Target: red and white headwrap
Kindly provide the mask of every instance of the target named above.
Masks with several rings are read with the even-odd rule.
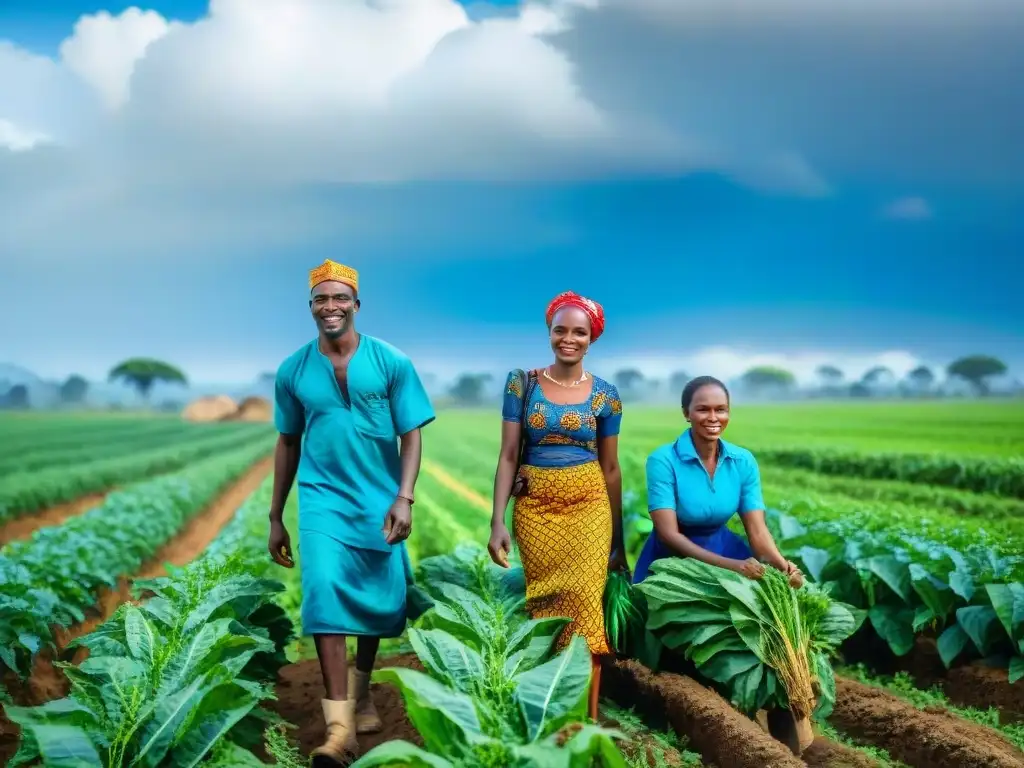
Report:
[[[589,318],[591,326],[591,342],[596,341],[603,332],[605,325],[605,316],[603,307],[597,302],[570,291],[558,294],[548,305],[546,316],[547,326],[551,326],[555,314],[562,309],[568,307],[575,307],[581,309]]]

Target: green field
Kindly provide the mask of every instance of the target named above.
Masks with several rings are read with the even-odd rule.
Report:
[[[309,662],[310,645],[288,639],[301,597],[297,571],[283,572],[268,563],[265,546],[269,477],[232,518],[212,509],[259,461],[265,478],[274,434],[269,424],[187,424],[175,418],[108,414],[2,414],[0,420],[0,525],[18,531],[0,551],[0,670],[14,704],[40,704],[32,681],[75,636],[94,651],[77,700],[93,685],[98,696],[135,697],[133,727],[126,710],[106,714],[90,727],[69,709],[9,708],[7,716],[41,738],[40,750],[57,721],[83,730],[98,763],[83,745],[84,765],[129,765],[149,733],[160,743],[165,765],[189,765],[211,747],[220,764],[242,764],[253,745],[226,721],[223,729],[188,730],[216,702],[228,702],[250,733],[266,728],[255,715],[268,705],[253,685],[273,682],[286,653],[296,671]],[[759,462],[771,524],[784,551],[814,580],[830,584],[834,597],[864,612],[863,629],[892,659],[910,658],[922,638],[935,640],[943,664],[961,669],[956,705],[945,703],[958,716],[1024,744],[1024,736],[1003,723],[1024,714],[1008,681],[995,713],[982,711],[994,699],[963,700],[964,664],[985,657],[1013,681],[1024,673],[1024,402],[945,401],[920,403],[812,403],[736,407],[725,438],[752,450]],[[436,575],[458,545],[485,545],[501,424],[497,410],[444,410],[426,432],[410,552],[416,563],[428,563],[420,582],[437,600]],[[627,402],[620,445],[627,536],[633,559],[648,532],[643,465],[650,450],[676,437],[686,426],[678,409],[631,408]],[[924,765],[896,734],[888,746],[854,731],[840,706],[834,719],[820,724],[832,757],[806,763],[826,765],[845,749],[881,765]],[[195,560],[137,609],[116,609],[119,583],[161,570],[160,558]],[[941,693],[920,693],[861,671],[858,678],[883,687],[902,702],[946,702]],[[655,722],[646,725],[617,709],[614,719],[644,744],[667,744]],[[267,732],[282,765],[292,765],[285,731]],[[0,718],[0,763],[11,759],[17,741]],[[447,578],[473,581],[476,566],[451,561]],[[679,764],[702,764],[684,740],[673,742]],[[84,498],[95,502],[51,518],[51,508]],[[504,609],[499,602],[478,607],[492,625]],[[160,725],[177,700],[191,715]],[[432,652],[418,640],[413,649],[430,670]],[[215,655],[196,665],[186,659],[197,652]],[[633,749],[630,766],[652,765]],[[181,663],[173,680],[158,670]],[[287,516],[293,528],[298,512],[293,498]],[[177,729],[174,740],[160,736],[161,727]],[[219,662],[228,677],[208,677]],[[566,712],[580,714],[570,693]],[[111,689],[113,669],[124,677]],[[157,710],[136,709],[152,699]],[[404,641],[388,649],[410,651]]]

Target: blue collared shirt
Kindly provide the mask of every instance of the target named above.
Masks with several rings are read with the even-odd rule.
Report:
[[[282,364],[277,374],[275,397],[275,422],[279,433],[303,436],[298,476],[300,530],[322,533],[351,546],[382,551],[391,550],[381,530],[389,508],[395,500],[402,479],[398,437],[435,420],[431,402],[409,358],[393,346],[363,333],[347,368],[348,400],[342,396],[331,361],[320,351],[317,338],[302,347]]]
[[[646,475],[649,512],[659,509],[673,509],[681,527],[715,528],[725,524],[733,515],[765,509],[757,462],[750,451],[720,439],[718,464],[712,480],[698,456],[691,437],[692,432],[688,429],[672,443],[660,446],[651,453],[646,462]]]

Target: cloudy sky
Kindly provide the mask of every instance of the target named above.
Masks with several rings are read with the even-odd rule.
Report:
[[[543,364],[547,356],[542,310],[552,294],[571,288],[604,303],[610,327],[593,353],[599,367],[639,362],[656,374],[676,369],[732,375],[751,362],[780,362],[805,375],[827,360],[856,375],[878,360],[904,371],[919,360],[940,365],[963,353],[993,352],[1024,375],[1024,91],[1024,1],[1004,0],[543,0],[523,4],[411,0],[162,0],[139,8],[101,0],[5,0],[0,7],[0,359],[55,377],[75,371],[99,377],[122,356],[163,356],[202,380],[247,381],[311,338],[306,272],[327,256],[354,265],[363,275],[361,329],[398,344],[434,373]]]

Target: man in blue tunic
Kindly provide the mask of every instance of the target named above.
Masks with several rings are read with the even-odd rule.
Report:
[[[398,637],[405,629],[407,585],[411,578],[411,567],[404,542],[412,530],[411,511],[421,458],[421,428],[434,420],[433,408],[410,359],[396,348],[374,337],[357,333],[354,322],[360,307],[357,271],[329,260],[310,272],[310,307],[319,335],[285,360],[277,372],[275,390],[275,422],[279,435],[276,449],[269,543],[272,558],[283,567],[294,567],[290,539],[282,520],[286,499],[298,474],[303,635],[313,635],[327,693],[322,703],[327,729],[325,743],[313,751],[314,765],[345,765],[358,756],[357,733],[377,732],[383,727],[370,697],[369,680],[381,637]],[[358,637],[355,669],[348,669],[346,636]]]

